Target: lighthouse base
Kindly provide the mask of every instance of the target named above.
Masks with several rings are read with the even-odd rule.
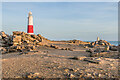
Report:
[[[28,25],[27,33],[30,34],[34,34],[33,29],[33,25]]]
[[[35,33],[26,33],[29,34],[33,35]]]

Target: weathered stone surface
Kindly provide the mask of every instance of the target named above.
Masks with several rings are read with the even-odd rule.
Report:
[[[88,46],[84,46],[84,48],[88,48]]]
[[[110,49],[112,51],[118,51],[118,47],[116,46],[110,46],[109,50]]]
[[[4,33],[6,32],[1,31],[0,33],[1,37],[6,38],[4,37],[8,37],[9,36]]]
[[[100,64],[100,60],[96,60],[95,58],[85,58],[84,61],[87,61],[93,63]]]
[[[36,35],[35,34],[31,35],[24,32],[16,31],[13,32],[13,35],[7,36],[9,35],[5,34],[6,33],[2,31],[1,33],[0,31],[0,46],[5,47],[6,48],[8,52],[21,51],[24,49],[28,50],[26,51],[31,51],[35,50],[35,46],[40,46],[47,45],[47,42],[45,41],[51,41],[41,36],[40,34]],[[45,42],[42,42],[43,41]]]
[[[77,57],[70,58],[70,59],[79,60],[83,60],[87,57],[83,56],[81,57],[77,56]]]
[[[13,45],[21,45],[22,41],[21,43],[21,36],[14,35],[13,38]]]
[[[60,48],[58,46],[54,45],[50,45],[50,47],[57,49]]]
[[[2,54],[6,53],[7,51],[5,48],[1,47],[0,46],[0,50]]]
[[[34,73],[30,72],[32,73],[28,73],[25,75],[23,75],[23,78],[33,79],[38,78],[39,79],[40,78],[40,74],[38,73]]]
[[[99,52],[93,52],[95,53],[90,53],[90,57],[99,57],[109,53],[110,52],[103,52],[97,53]]]
[[[72,78],[76,77],[72,74],[69,74],[70,79],[71,78]]]
[[[82,44],[91,44],[89,42],[85,42],[78,40],[70,40],[67,42],[71,43]]]
[[[105,46],[104,50],[107,51],[109,51],[109,46]]]
[[[18,31],[14,31],[13,34],[14,35],[24,35],[22,34],[26,35],[24,34],[26,33]]]
[[[87,49],[86,52],[94,53],[92,52],[95,52],[91,49]]]
[[[98,40],[100,41],[91,42],[89,46],[92,47],[101,46],[105,46],[110,45],[108,46],[112,45],[108,42],[104,40]]]

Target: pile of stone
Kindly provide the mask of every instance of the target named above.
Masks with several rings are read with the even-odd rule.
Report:
[[[2,31],[1,33],[0,31],[0,44],[1,48],[0,49],[2,53],[13,52],[18,51],[22,51],[20,52],[25,51],[31,51],[35,50],[37,46],[45,45],[47,41],[51,41],[43,37],[39,34],[37,35],[33,34],[31,35],[24,32],[16,31],[13,32],[13,35],[10,35],[10,36],[6,34],[4,34],[6,33]]]
[[[13,45],[26,45],[30,44],[35,45],[39,44],[40,41],[41,43],[43,39],[40,34],[36,35],[32,34],[34,35],[32,35],[22,32],[17,31],[13,32]]]
[[[91,47],[102,46],[108,46],[112,45],[108,42],[104,40],[98,40],[100,41],[91,42],[89,46]]]

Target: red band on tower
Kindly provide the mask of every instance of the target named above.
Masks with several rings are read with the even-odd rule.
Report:
[[[27,31],[28,29],[27,33],[34,33],[33,29],[33,25],[28,25],[28,27]]]

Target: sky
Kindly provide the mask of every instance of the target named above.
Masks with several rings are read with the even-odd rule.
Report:
[[[13,31],[22,31],[27,32],[28,13],[30,10],[33,14],[33,18],[34,22],[33,21],[34,30],[35,34],[40,34],[45,37],[51,40],[67,40],[76,39],[86,41],[96,40],[97,37],[101,37],[99,38],[102,39],[109,41],[117,41],[118,39],[118,3],[116,2],[3,2],[2,5],[2,30],[9,34],[12,34]]]

